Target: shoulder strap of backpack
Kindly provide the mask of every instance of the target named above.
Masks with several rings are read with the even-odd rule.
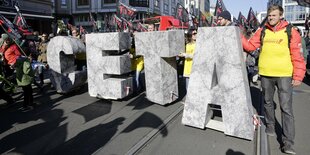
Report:
[[[286,31],[288,38],[288,46],[290,49],[290,42],[292,34],[292,30],[293,26],[292,24],[288,24],[287,28],[286,26]]]
[[[263,45],[263,40],[265,36],[265,32],[266,28],[267,27],[263,26],[262,29],[260,36],[260,38],[261,48]]]

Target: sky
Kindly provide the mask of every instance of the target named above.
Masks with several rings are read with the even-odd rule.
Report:
[[[223,0],[223,2],[227,10],[233,15],[237,18],[239,14],[240,10],[242,14],[247,18],[247,17],[250,7],[252,7],[253,11],[258,13],[262,11],[266,11],[267,9],[267,4],[268,0]],[[210,0],[211,6],[213,3],[215,7],[216,1],[216,0]]]

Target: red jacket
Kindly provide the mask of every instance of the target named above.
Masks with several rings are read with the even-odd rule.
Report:
[[[292,29],[291,33],[290,46],[290,51],[291,59],[293,67],[293,80],[295,80],[302,81],[305,75],[306,70],[306,66],[304,60],[304,59],[300,51],[301,51],[301,38],[299,32],[293,28]],[[261,37],[260,39],[262,28],[261,28],[257,30],[253,36],[253,37],[248,40],[243,36],[242,37],[242,43],[244,50],[249,51],[253,51],[260,47],[261,45]],[[267,30],[268,29],[272,31],[275,32],[285,29],[286,27],[289,23],[286,21],[282,20],[281,22],[274,27],[270,26],[268,23],[265,25]]]
[[[7,64],[11,65],[15,64],[18,57],[22,55],[21,54],[17,45],[15,44],[11,44],[6,50],[4,46],[0,47],[2,48],[0,49],[1,53],[4,53],[4,57],[6,62],[7,62]]]

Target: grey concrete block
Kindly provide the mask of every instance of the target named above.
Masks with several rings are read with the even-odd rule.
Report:
[[[121,78],[111,75],[121,75],[130,72],[130,68],[131,64],[130,59],[128,55],[108,55],[111,53],[107,50],[114,50],[128,49],[130,44],[129,33],[98,33],[94,34],[86,34],[87,65],[88,83],[88,88],[90,96],[94,97],[98,97],[108,99],[118,99],[126,97],[132,93],[132,77],[125,77]],[[129,91],[127,94],[127,89]],[[126,93],[123,92],[126,91]]]
[[[70,73],[60,73],[53,71],[51,71],[51,75],[50,79],[52,84],[55,88],[58,93],[67,93],[75,89],[80,86],[81,86],[86,82],[87,78],[87,71],[77,71]]]
[[[150,51],[155,54],[161,57],[173,57],[177,55],[184,50],[185,39],[184,38],[184,31],[182,30],[172,30],[170,31],[160,31],[148,32],[138,33],[135,35],[136,51],[137,55],[143,55],[147,58],[147,55],[151,55]]]
[[[131,94],[132,93],[133,85],[133,81],[132,77],[125,77],[123,78],[109,78],[105,79],[99,87],[96,88],[101,90],[96,94],[96,97],[107,99],[121,99]]]
[[[224,125],[224,133],[233,136],[253,140],[254,136],[253,119],[252,120],[253,110],[245,65],[243,58],[243,49],[241,43],[239,28],[232,26],[227,27],[198,28],[198,33],[195,52],[193,60],[193,65],[190,77],[182,121],[183,124],[200,128],[205,128],[208,124],[209,121],[208,116],[210,113],[209,104],[221,105],[223,123]]]
[[[110,74],[119,75],[131,72],[131,60],[129,56],[130,55],[121,55],[117,56],[106,56],[102,57],[102,61],[104,69],[104,74]]]
[[[129,49],[131,45],[131,39],[129,33],[119,32],[114,32],[110,33],[99,33],[87,34],[86,37],[86,42],[88,42],[90,46],[98,48],[104,51],[110,51],[125,49]]]
[[[137,33],[135,36],[135,40],[137,55],[142,54],[144,57],[145,79],[146,81],[146,94],[147,98],[151,101],[159,104],[164,105],[168,104],[174,101],[178,98],[178,85],[176,65],[176,57],[180,52],[184,52],[185,48],[184,41],[184,31],[180,30],[175,31],[148,32]]]
[[[85,45],[78,39],[72,37],[64,36],[59,36],[52,38],[47,47],[47,61],[52,72],[51,76],[51,80],[56,89],[60,93],[66,93],[75,88],[85,83],[87,79],[87,71],[81,71],[77,72],[74,65],[75,59],[75,54],[81,53],[86,51]]]

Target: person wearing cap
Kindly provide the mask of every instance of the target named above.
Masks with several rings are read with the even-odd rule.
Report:
[[[221,12],[218,16],[217,21],[218,19],[218,24],[221,26],[234,26],[234,24],[231,20],[231,15],[229,11],[225,11]]]

